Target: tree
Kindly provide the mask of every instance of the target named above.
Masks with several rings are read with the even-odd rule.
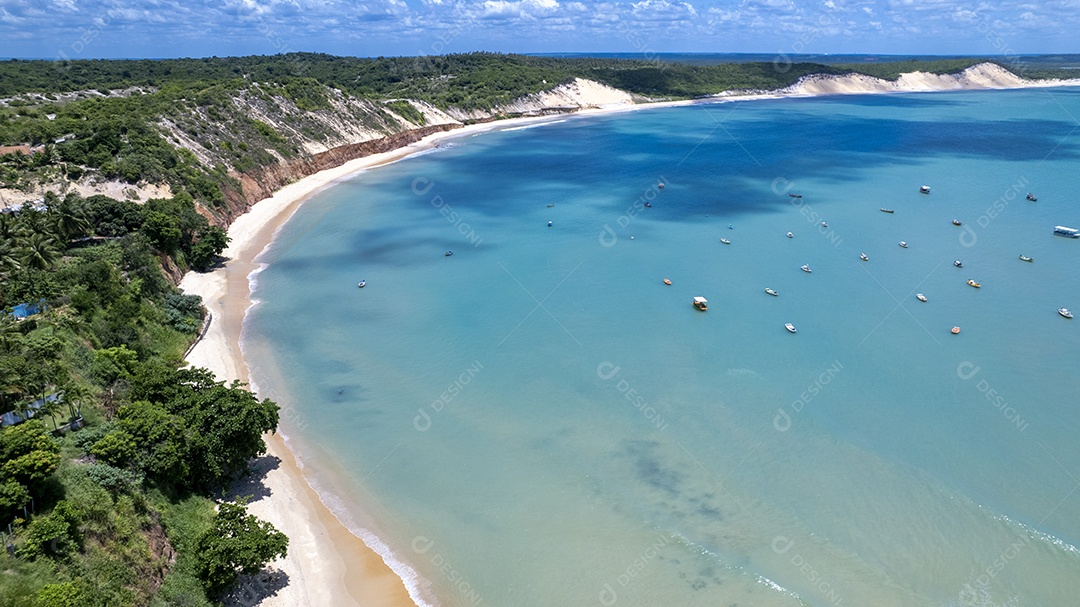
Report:
[[[228,386],[215,380],[212,373],[205,369],[175,369],[145,364],[131,382],[130,398],[134,401],[143,400],[158,406],[173,417],[167,420],[183,429],[183,451],[190,474],[183,477],[172,477],[167,480],[181,483],[190,488],[216,487],[247,471],[247,461],[266,450],[262,435],[275,429],[278,422],[278,405],[267,399],[260,401],[237,381]],[[160,414],[142,406],[139,416],[146,419],[159,419]],[[139,428],[149,428],[154,424],[142,423]],[[142,432],[133,428],[132,433]]]
[[[231,239],[222,228],[215,226],[210,226],[201,235],[199,240],[192,248],[189,260],[194,268],[202,270],[208,268],[227,245]]]
[[[51,269],[59,259],[59,253],[57,249],[55,240],[46,234],[37,232],[30,235],[24,242],[22,249],[22,261],[26,268],[41,271]]]
[[[74,238],[84,235],[90,230],[90,225],[83,212],[77,205],[73,198],[67,197],[50,210],[53,228],[57,238],[63,242],[67,242]]]
[[[180,225],[179,219],[162,212],[151,211],[148,215],[142,229],[153,245],[163,252],[171,255],[175,252],[180,244],[183,235]]]
[[[261,521],[253,515],[247,514],[245,501],[236,502],[227,502],[220,504],[212,527],[199,537],[195,545],[197,575],[210,595],[217,596],[233,585],[240,573],[255,574],[269,561],[287,555],[288,538],[269,523]]]

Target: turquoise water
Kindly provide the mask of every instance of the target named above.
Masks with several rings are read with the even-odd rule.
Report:
[[[434,152],[361,174],[315,196],[298,211],[263,257],[243,343],[260,391],[283,405],[283,428],[327,501],[347,524],[383,552],[422,603],[444,605],[1065,605],[1080,589],[1079,325],[1055,313],[1062,305],[1080,311],[1079,242],[1050,235],[1054,225],[1079,227],[1080,89],[1053,89],[754,101],[574,117],[546,125],[460,138]],[[693,310],[691,297],[708,297],[709,312]]]

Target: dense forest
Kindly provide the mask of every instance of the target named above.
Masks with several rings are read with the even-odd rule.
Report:
[[[182,356],[202,326],[204,312],[199,298],[179,293],[162,268],[205,268],[214,263],[228,239],[223,230],[196,213],[191,195],[185,194],[140,205],[105,197],[47,196],[43,204],[0,216],[0,369],[0,413],[7,414],[0,435],[0,522],[5,548],[0,554],[0,605],[34,607],[208,605],[244,571],[256,572],[264,562],[285,553],[288,539],[268,525],[247,514],[243,502],[216,504],[212,497],[247,468],[249,459],[266,449],[261,435],[276,428],[279,410],[273,402],[258,399],[241,386],[218,383],[207,370],[180,368]]]
[[[206,320],[200,299],[178,292],[175,279],[187,271],[213,268],[229,240],[215,213],[240,186],[239,180],[265,167],[307,154],[294,135],[255,117],[246,108],[296,112],[287,120],[310,141],[328,140],[327,123],[304,122],[304,115],[335,111],[377,133],[426,124],[416,101],[443,109],[488,110],[579,77],[598,81],[649,99],[686,99],[738,89],[771,89],[791,84],[804,75],[862,73],[890,79],[912,69],[954,74],[980,61],[973,58],[864,65],[753,62],[695,65],[638,60],[540,57],[483,53],[428,57],[363,59],[300,53],[268,57],[62,62],[12,60],[0,62],[0,146],[30,146],[35,152],[0,154],[0,188],[16,191],[77,181],[89,174],[130,184],[167,184],[171,195],[142,202],[58,191],[0,216],[0,409],[5,418],[0,434],[0,540],[0,605],[23,607],[211,606],[238,578],[286,552],[288,540],[273,527],[247,514],[243,500],[221,502],[221,493],[265,447],[262,436],[278,426],[278,407],[240,386],[217,382],[207,370],[184,368],[182,358]]]

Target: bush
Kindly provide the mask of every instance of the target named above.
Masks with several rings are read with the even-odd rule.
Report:
[[[92,480],[112,493],[116,493],[129,491],[141,485],[143,481],[143,474],[119,468],[106,464],[99,463],[90,465],[86,469],[87,476]]]

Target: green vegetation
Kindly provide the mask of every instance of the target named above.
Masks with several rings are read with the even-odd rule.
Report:
[[[862,73],[889,79],[913,70],[955,74],[978,61],[969,59],[832,65],[760,62],[691,65],[634,60],[537,57],[473,53],[434,57],[359,59],[315,54],[152,61],[0,61],[0,141],[0,145],[30,145],[36,153],[0,155],[0,187],[25,190],[99,176],[132,184],[168,184],[175,195],[139,204],[107,197],[45,194],[42,204],[0,216],[0,357],[0,412],[34,418],[0,429],[0,526],[11,549],[0,550],[0,605],[35,607],[210,606],[238,577],[287,552],[287,538],[247,513],[244,502],[216,504],[211,498],[247,469],[249,459],[266,449],[261,436],[278,425],[277,405],[257,398],[240,385],[217,382],[207,370],[181,368],[182,356],[201,328],[204,312],[199,298],[180,294],[168,277],[187,270],[213,267],[229,237],[204,214],[231,214],[228,203],[243,199],[241,180],[260,182],[261,169],[301,156],[308,143],[332,144],[337,126],[344,122],[387,134],[401,128],[388,112],[421,127],[427,118],[410,99],[452,111],[487,110],[582,77],[650,98],[692,98],[737,89],[775,89],[806,75]],[[15,305],[41,302],[45,310],[20,321],[7,313]],[[1057,75],[1052,64],[1038,63],[1038,75]]]
[[[0,525],[9,548],[0,552],[0,604],[32,607],[210,606],[241,572],[257,571],[264,563],[285,553],[288,539],[268,525],[246,514],[243,502],[215,504],[211,497],[246,470],[249,459],[266,450],[262,435],[277,428],[277,405],[258,398],[238,384],[224,385],[203,369],[178,368],[182,355],[201,327],[204,312],[198,297],[181,295],[166,277],[162,264],[183,268],[210,265],[228,241],[223,231],[197,213],[191,196],[183,192],[170,199],[153,200],[144,205],[104,197],[46,196],[42,209],[25,207],[17,213],[0,215],[0,365],[0,413],[16,413],[29,420],[0,429]],[[44,311],[19,320],[8,313],[15,304],[43,301]]]
[[[257,176],[261,169],[301,155],[311,141],[332,146],[341,120],[387,135],[402,128],[384,111],[388,109],[417,126],[426,125],[426,116],[407,100],[424,101],[444,110],[485,111],[578,78],[592,79],[651,99],[687,99],[739,89],[763,90],[784,87],[809,74],[845,74],[857,72],[894,80],[902,71],[957,72],[983,59],[916,60],[888,63],[837,64],[757,62],[701,64],[602,58],[555,58],[477,52],[457,55],[366,59],[306,53],[228,58],[54,62],[14,60],[0,62],[0,95],[9,97],[0,107],[0,145],[28,144],[41,150],[32,156],[9,154],[0,158],[1,187],[28,189],[36,183],[55,183],[97,175],[129,183],[165,183],[215,212],[228,200],[244,199],[237,173]],[[1052,64],[1039,63],[1037,75],[1055,75]]]

